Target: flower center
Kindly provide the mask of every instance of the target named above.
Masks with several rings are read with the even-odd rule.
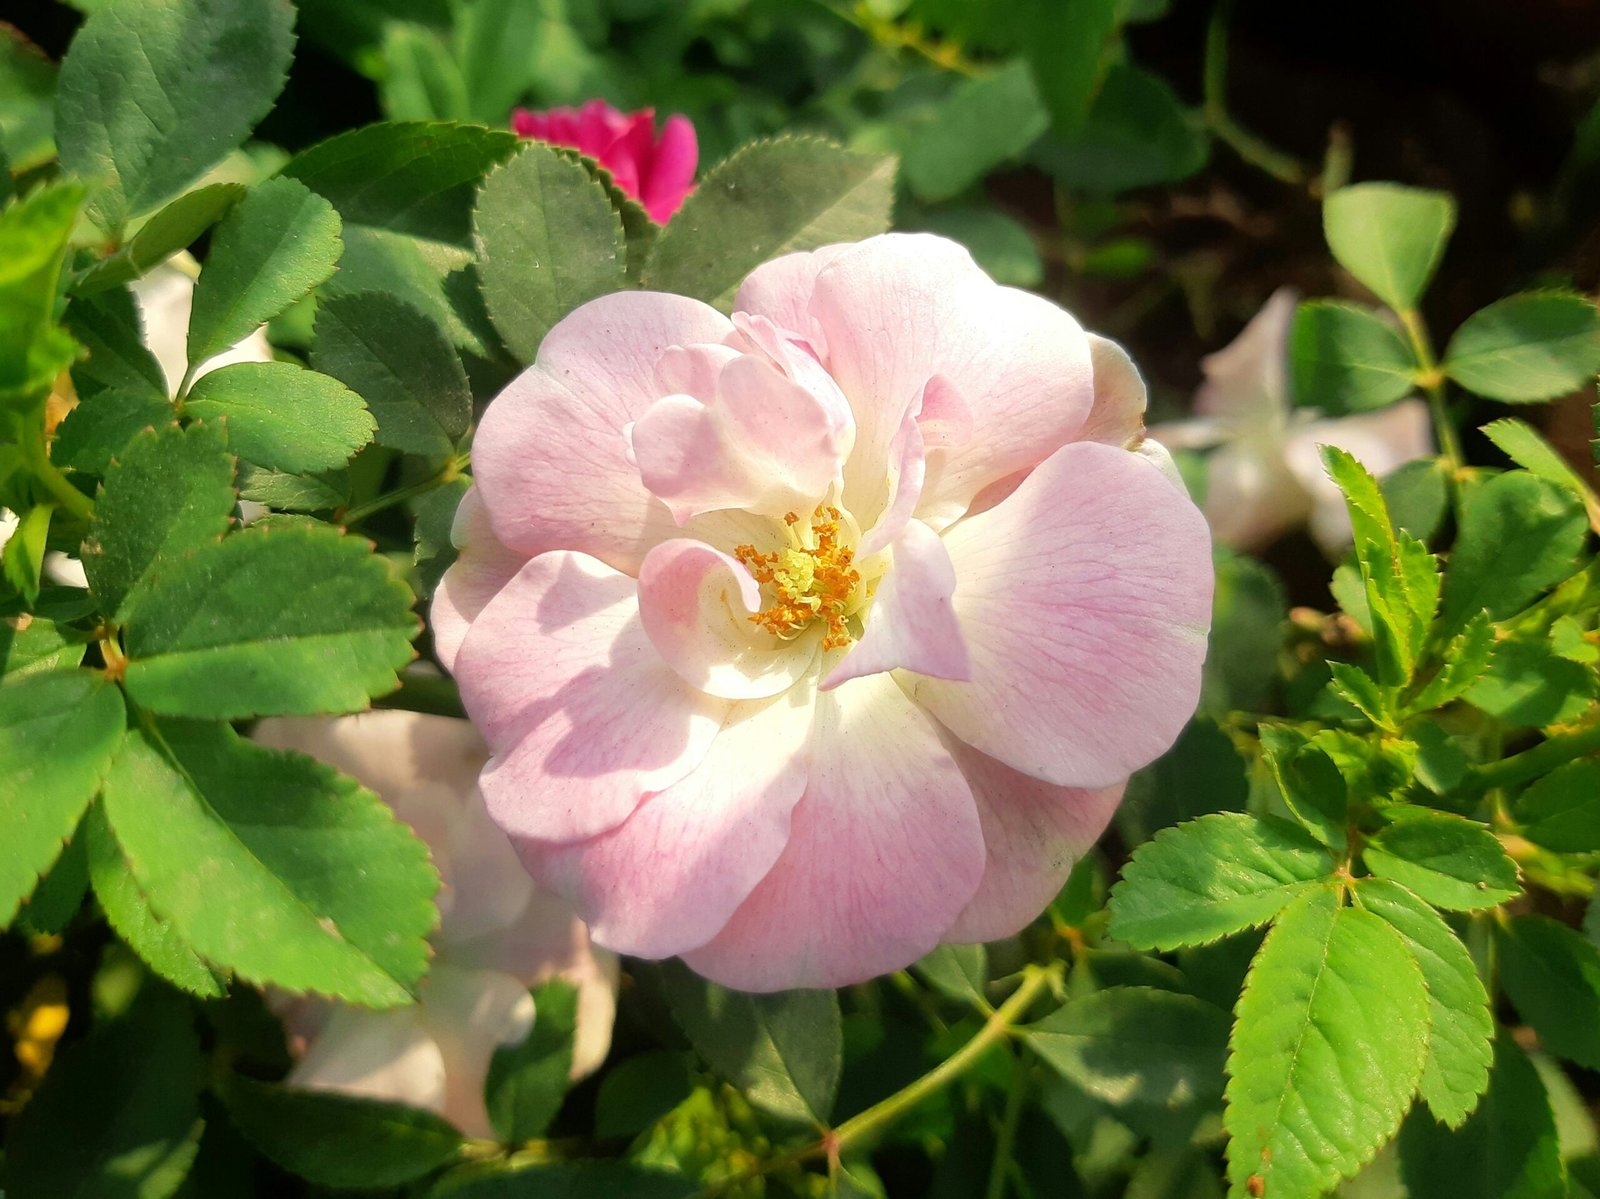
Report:
[[[808,526],[793,511],[783,517],[790,545],[773,553],[761,554],[751,545],[736,546],[732,556],[747,568],[771,600],[768,607],[748,619],[780,638],[791,639],[816,621],[825,621],[827,630],[822,643],[824,651],[848,646],[853,639],[845,623],[854,612],[860,573],[853,567],[854,551],[840,543],[839,524],[843,516],[836,507],[824,506],[815,509]]]

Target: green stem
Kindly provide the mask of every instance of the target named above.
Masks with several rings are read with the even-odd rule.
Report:
[[[1012,1073],[1007,1092],[1006,1103],[997,1135],[995,1151],[984,1199],[1004,1199],[1007,1188],[1007,1180],[1028,1082],[1028,1063],[1021,1054],[1014,1056]]]
[[[1234,0],[1219,0],[1213,9],[1207,32],[1203,84],[1203,110],[1206,122],[1213,135],[1229,146],[1244,160],[1284,183],[1298,187],[1306,186],[1309,182],[1307,170],[1298,162],[1239,125],[1227,110],[1226,87],[1228,67],[1228,36]]]
[[[1467,786],[1476,791],[1513,785],[1541,777],[1567,762],[1600,751],[1600,722],[1578,731],[1554,736],[1528,750],[1496,762],[1472,767]]]
[[[65,510],[87,523],[95,513],[92,500],[73,485],[59,469],[46,457],[41,456],[30,464],[35,477]]]
[[[1420,384],[1428,398],[1433,422],[1441,453],[1454,473],[1463,467],[1464,461],[1455,428],[1446,408],[1444,375],[1440,370],[1425,326],[1417,309],[1409,308],[1398,313],[1414,354],[1421,370]]]
[[[427,478],[385,494],[363,504],[347,509],[342,516],[342,523],[348,528],[375,514],[427,493],[458,478],[470,468],[470,451],[454,457],[437,473]]]

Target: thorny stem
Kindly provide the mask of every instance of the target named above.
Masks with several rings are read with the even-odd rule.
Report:
[[[1418,312],[1412,307],[1398,313],[1422,373],[1418,381],[1428,398],[1436,435],[1443,455],[1453,475],[1462,469],[1464,462],[1454,426],[1449,417],[1445,402],[1445,378],[1439,367],[1426,329]]]
[[[375,514],[417,497],[455,480],[470,469],[470,451],[455,455],[435,474],[417,482],[384,494],[364,504],[347,509],[342,515],[342,523],[348,528]]]
[[[1213,10],[1207,33],[1203,85],[1203,110],[1207,126],[1216,137],[1230,147],[1244,160],[1284,183],[1297,187],[1307,187],[1310,183],[1307,170],[1298,162],[1239,125],[1227,110],[1226,87],[1228,67],[1228,38],[1234,0],[1219,0]]]

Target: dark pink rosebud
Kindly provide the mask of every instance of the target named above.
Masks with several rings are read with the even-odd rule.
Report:
[[[623,191],[640,202],[654,221],[665,224],[691,190],[699,152],[693,124],[683,115],[670,116],[657,136],[654,109],[625,114],[596,98],[579,109],[561,107],[537,112],[519,108],[512,113],[512,128],[519,136],[579,150],[605,167]]]

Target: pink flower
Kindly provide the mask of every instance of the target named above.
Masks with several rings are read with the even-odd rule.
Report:
[[[1380,477],[1409,461],[1434,453],[1427,410],[1421,399],[1407,399],[1380,411],[1325,419],[1314,409],[1294,409],[1288,392],[1288,336],[1298,298],[1292,289],[1279,288],[1232,343],[1202,361],[1206,380],[1195,394],[1195,418],[1162,426],[1152,431],[1168,446],[1208,449],[1204,511],[1218,541],[1237,549],[1254,551],[1302,524],[1330,557],[1339,557],[1351,544],[1352,532],[1343,495],[1325,472],[1317,447],[1326,443],[1349,451]]]
[[[492,818],[512,836],[533,875],[572,898],[600,944],[647,958],[680,954],[705,976],[744,990],[840,986],[903,966],[942,943],[1009,936],[1037,914],[1108,820],[1129,775],[1169,747],[1197,704],[1213,587],[1208,532],[1158,446],[1142,440],[1143,385],[1125,353],[1040,297],[994,284],[957,244],[931,235],[890,235],[776,259],[744,281],[731,319],[694,299],[636,291],[605,296],[576,310],[547,335],[536,362],[490,405],[474,444],[476,483],[456,517],[461,554],[433,604],[436,644],[494,755],[479,783]]]
[[[493,1137],[483,1094],[489,1063],[497,1047],[523,1042],[536,1019],[530,988],[558,976],[579,988],[573,1077],[596,1070],[608,1052],[617,993],[618,963],[611,954],[591,948],[586,931],[563,900],[535,888],[505,838],[487,819],[473,784],[487,757],[482,741],[468,722],[401,711],[377,711],[351,717],[273,719],[259,722],[254,738],[265,745],[307,753],[344,771],[379,794],[427,842],[444,884],[438,898],[442,925],[431,939],[435,957],[414,1006],[379,1011],[312,998],[277,1001],[299,1059],[287,1080],[288,1085],[341,1091],[421,1107],[446,1117],[469,1136]]]
[[[621,190],[641,203],[653,221],[663,224],[674,214],[692,189],[698,155],[696,135],[692,123],[682,115],[669,116],[657,139],[654,110],[648,109],[625,115],[602,100],[594,98],[579,109],[561,107],[539,112],[518,108],[512,115],[512,127],[519,136],[577,149],[606,167]]]

